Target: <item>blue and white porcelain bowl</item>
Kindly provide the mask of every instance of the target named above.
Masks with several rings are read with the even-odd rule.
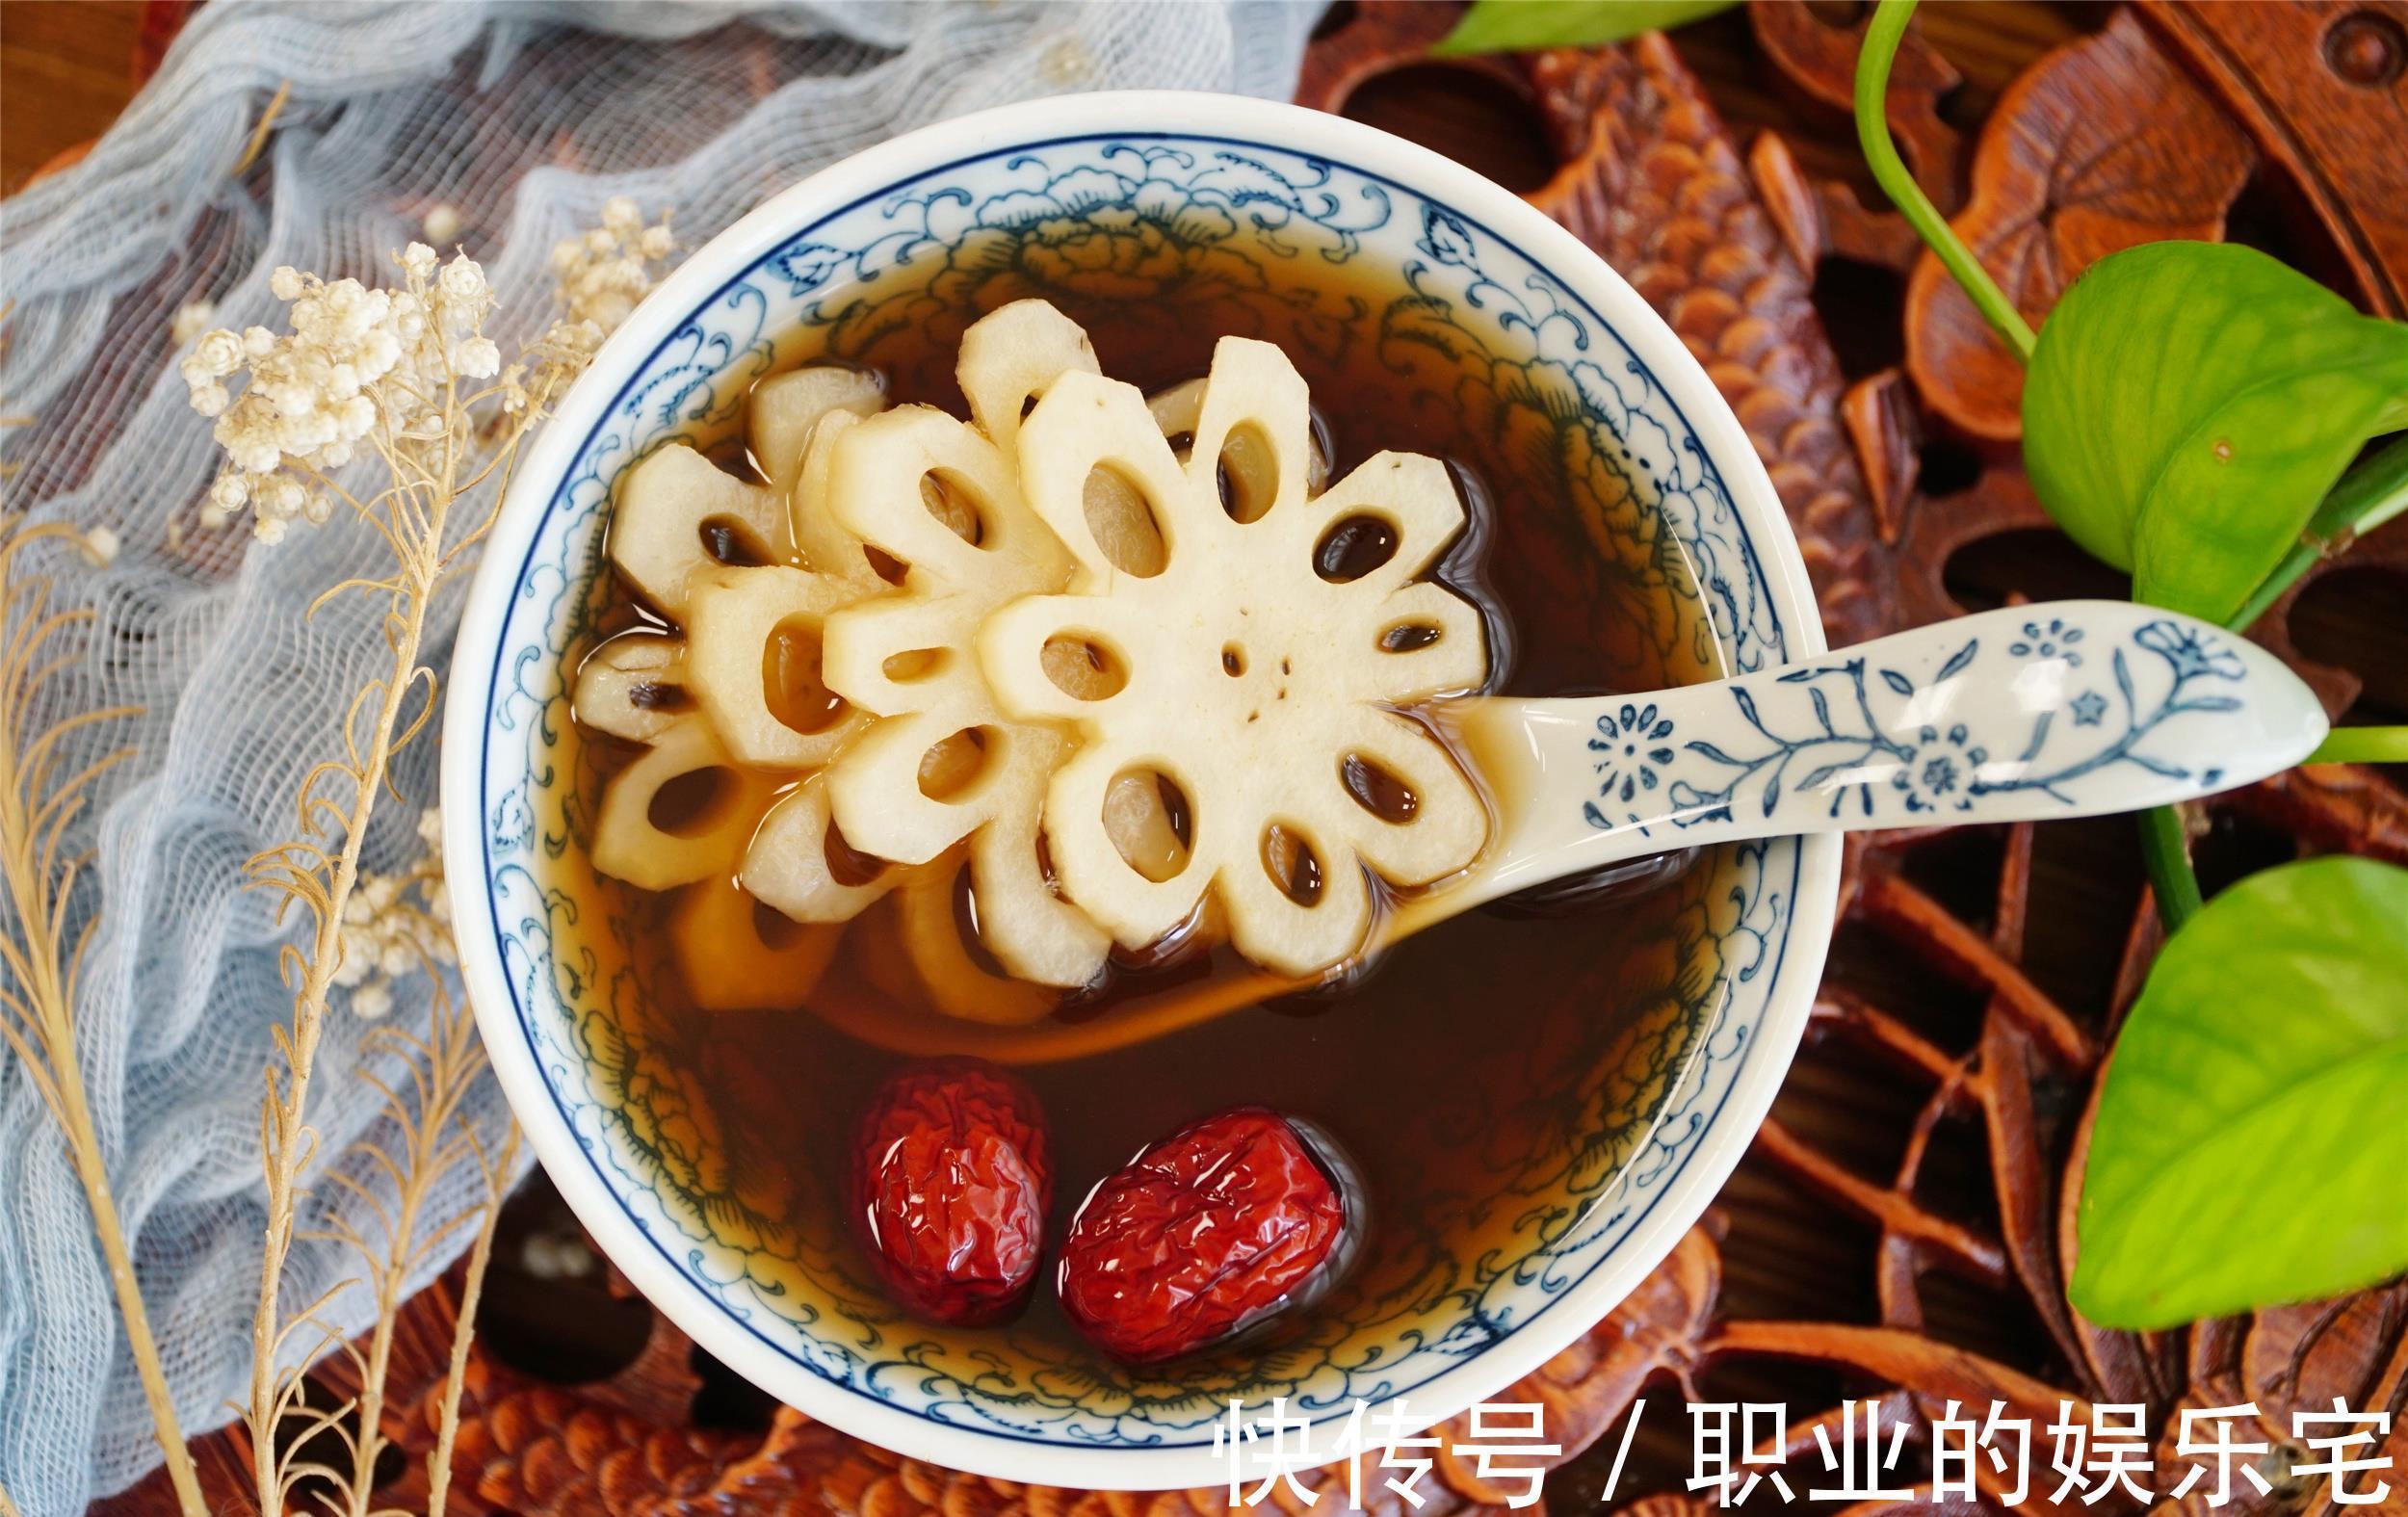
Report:
[[[1193,1378],[1101,1375],[1008,1339],[951,1333],[899,1317],[846,1282],[835,1249],[780,1234],[712,1148],[711,1134],[621,1015],[639,984],[593,947],[614,937],[559,880],[593,803],[572,753],[564,658],[588,639],[608,579],[603,549],[614,479],[665,440],[713,435],[794,334],[864,321],[899,268],[972,282],[1008,270],[1020,288],[1110,286],[1141,299],[1149,281],[1277,278],[1289,260],[1359,261],[1409,295],[1357,319],[1455,366],[1502,418],[1589,471],[1575,540],[1671,597],[1672,614],[1640,632],[1737,673],[1822,650],[1804,566],[1770,484],[1741,428],[1680,341],[1621,278],[1567,233],[1509,193],[1422,148],[1342,118],[1258,100],[1151,92],[1046,100],[949,121],[855,156],[779,195],[692,255],[617,330],[523,458],[471,593],[451,676],[442,768],[445,842],[462,965],[492,1062],[541,1163],[592,1236],[637,1287],[709,1352],[793,1406],[881,1446],[944,1466],[1022,1481],[1128,1490],[1211,1484],[1228,1478],[1214,1433],[1232,1398],[1313,1419],[1322,1447],[1358,1402],[1404,1401],[1417,1424],[1441,1420],[1499,1392],[1583,1334],[1650,1271],[1703,1211],[1754,1135],[1804,1028],[1835,917],[1839,840],[1778,839],[1731,850],[1665,920],[1651,1022],[1583,1056],[1588,1128],[1500,1170],[1484,1243],[1431,1255],[1409,1287],[1348,1311],[1303,1343]]]

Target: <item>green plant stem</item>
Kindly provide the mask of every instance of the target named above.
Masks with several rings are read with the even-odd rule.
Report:
[[[2408,726],[2357,726],[2334,728],[2319,746],[2301,762],[2307,764],[2353,764],[2408,763]]]
[[[2198,912],[2205,902],[2189,857],[2183,815],[2175,806],[2154,807],[2139,814],[2142,850],[2159,910],[2169,936]]]
[[[2235,632],[2246,631],[2318,561],[2345,550],[2352,540],[2408,510],[2408,435],[2403,435],[2358,463],[2329,491],[2299,540],[2226,625]],[[2158,808],[2141,814],[2143,853],[2160,914],[2169,935],[2199,908],[2203,897],[2186,849],[2181,817],[2173,808]],[[2408,727],[2359,727],[2336,729],[2304,762],[2312,764],[2408,762]]]
[[[1886,122],[1886,90],[1894,58],[1916,8],[1917,0],[1882,0],[1864,38],[1855,80],[1854,111],[1860,143],[1877,182],[1968,296],[1988,324],[2022,362],[2028,363],[2036,341],[2032,328],[1920,189],[1896,149]]]
[[[2404,434],[2353,466],[2324,497],[2302,536],[2225,625],[2238,633],[2253,625],[2316,562],[2346,550],[2352,541],[2408,510],[2408,434]],[[2319,764],[2408,762],[2408,727],[2336,728],[2303,763]],[[2144,831],[2144,850],[2149,851],[2150,874],[2160,902],[2170,900],[2169,885],[2180,886],[2159,869],[2173,867],[2151,850]],[[2189,897],[2196,901],[2198,892],[2186,856],[2181,855],[2181,874],[2190,876]],[[2179,925],[2170,913],[2165,917],[2169,931]],[[2179,822],[2172,836],[2179,847]]]
[[[1854,113],[1860,143],[1877,182],[2019,361],[2028,364],[2037,339],[2015,306],[1924,194],[1898,152],[1886,122],[1886,89],[1895,58],[1919,0],[1880,0],[1862,45],[1855,81]],[[2329,492],[2302,536],[2226,625],[2237,632],[2251,626],[2316,562],[2346,548],[2352,540],[2408,510],[2408,433],[2354,466]],[[2174,808],[2155,808],[2140,815],[2143,851],[2161,916],[2170,934],[2199,908],[2203,897],[2187,850],[2182,818]],[[2334,731],[2307,762],[2408,762],[2408,728],[2358,728]]]
[[[1877,182],[2019,361],[2028,364],[2037,341],[2031,327],[1917,185],[1896,148],[1886,122],[1886,88],[1894,60],[1918,0],[1881,0],[1864,38],[1855,80],[1854,112],[1860,143]],[[2173,808],[2156,808],[2140,815],[2142,848],[2156,901],[2169,934],[2200,907],[2203,896],[2188,855],[2182,818]]]
[[[1734,7],[1739,0],[1475,0],[1453,29],[1430,49],[1437,56],[1462,56],[1563,47],[1596,46],[1620,41],[1649,31],[1673,29]]]
[[[2321,501],[2305,533],[2226,625],[2237,633],[2249,628],[2317,562],[2345,550],[2354,539],[2408,510],[2408,435],[2402,435],[2349,469]],[[2142,814],[2143,852],[2161,917],[2170,935],[2197,909],[2203,898],[2185,845],[2181,817],[2169,807]],[[2337,728],[2304,763],[2408,762],[2408,727]]]
[[[2401,435],[2347,471],[2321,502],[2302,536],[2228,622],[2229,629],[2241,631],[2252,625],[2317,562],[2345,550],[2351,541],[2408,510],[2408,434]]]

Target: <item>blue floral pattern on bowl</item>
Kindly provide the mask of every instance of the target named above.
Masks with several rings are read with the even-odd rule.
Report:
[[[1506,1242],[1479,1259],[1436,1258],[1389,1298],[1371,1300],[1325,1333],[1219,1378],[1113,1381],[1023,1357],[957,1351],[869,1301],[797,1289],[798,1278],[844,1273],[841,1260],[766,1232],[656,1056],[628,1032],[641,979],[599,950],[573,870],[592,808],[570,745],[564,662],[594,631],[612,483],[630,462],[667,441],[712,436],[801,332],[826,353],[857,352],[886,324],[916,319],[934,281],[1011,276],[1039,288],[1180,292],[1277,276],[1283,260],[1368,261],[1400,274],[1409,293],[1383,311],[1299,319],[1296,341],[1374,339],[1462,366],[1597,484],[1579,531],[1614,572],[1652,577],[1675,608],[1628,632],[1670,657],[1741,672],[1782,663],[1801,637],[1695,427],[1605,317],[1506,237],[1382,175],[1256,141],[1118,133],[1009,144],[901,180],[805,225],[700,300],[644,357],[583,438],[518,562],[501,624],[475,781],[480,850],[454,867],[484,881],[510,1006],[480,1010],[525,1045],[561,1123],[626,1222],[693,1293],[683,1321],[713,1313],[783,1363],[874,1408],[1042,1448],[1206,1450],[1229,1398],[1282,1396],[1310,1417],[1340,1420],[1351,1402],[1426,1394],[1549,1316],[1629,1247],[1692,1162],[1750,1061],[1787,1057],[1758,1048],[1777,988],[1795,998],[1790,933],[1807,850],[1793,838],[1742,845],[1688,881],[1664,913],[1657,1002],[1600,1064],[1585,1129],[1500,1182]],[[1674,782],[1675,735],[1644,709],[1598,724],[1601,782],[1614,795]]]

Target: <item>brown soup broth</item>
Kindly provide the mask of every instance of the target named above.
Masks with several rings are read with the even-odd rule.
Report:
[[[1696,921],[1732,863],[1714,853],[1626,869],[1621,879],[1474,911],[1396,947],[1330,987],[1247,1008],[1130,1048],[1018,1070],[1041,1097],[1055,1142],[1054,1244],[1090,1187],[1153,1138],[1222,1107],[1259,1103],[1308,1118],[1344,1145],[1361,1170],[1371,1224],[1361,1261],[1345,1288],[1271,1330],[1270,1344],[1344,1335],[1343,1321],[1383,1298],[1440,1302],[1482,1269],[1511,1266],[1495,1248],[1567,1188],[1593,1201],[1634,1154],[1698,1041]],[[1106,373],[1150,391],[1204,374],[1221,333],[1277,341],[1308,381],[1335,477],[1383,448],[1441,457],[1463,485],[1474,520],[1440,575],[1483,609],[1492,641],[1492,690],[1536,695],[1652,689],[1717,674],[1693,588],[1662,576],[1678,556],[1646,549],[1647,573],[1630,573],[1631,544],[1608,540],[1581,448],[1550,432],[1538,408],[1502,401],[1473,366],[1402,333],[1396,314],[1411,292],[1357,270],[1297,257],[1261,288],[1205,281],[1136,298],[1060,286],[1017,274],[863,300],[863,320],[821,327],[778,353],[776,367],[835,360],[882,372],[893,399],[967,414],[952,374],[960,331],[985,310],[1028,295],[1047,297],[1087,330]],[[775,1012],[699,1011],[684,996],[665,923],[675,898],[633,889],[565,868],[594,975],[627,975],[640,993],[616,997],[631,1081],[672,1091],[662,1160],[731,1198],[711,1225],[738,1246],[807,1262],[774,1280],[779,1290],[875,1301],[874,1277],[850,1242],[840,1199],[855,1123],[870,1090],[907,1059],[838,1033],[802,1005]],[[1124,1380],[1081,1343],[1054,1303],[1050,1267],[1022,1320],[988,1333],[1050,1363]],[[1226,949],[1149,969],[1124,955],[1107,984],[1071,999],[1057,1017],[1092,1017],[1165,981],[1243,972]],[[813,996],[878,997],[895,980],[857,925]],[[582,795],[593,797],[635,749],[577,732]],[[592,641],[650,618],[615,586]],[[711,452],[725,466],[756,474],[733,431]],[[582,803],[564,824],[575,850]]]

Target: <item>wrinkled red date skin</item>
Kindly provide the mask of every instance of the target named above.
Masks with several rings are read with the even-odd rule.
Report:
[[[1346,1240],[1348,1201],[1295,1125],[1267,1108],[1240,1108],[1202,1119],[1157,1142],[1097,1187],[1081,1209],[1062,1251],[1058,1286],[1066,1316],[1095,1346],[1130,1364],[1154,1364],[1201,1349],[1236,1334],[1312,1288]]]
[[[898,1304],[930,1321],[981,1326],[1009,1318],[1025,1303],[1037,1273],[1052,1178],[1042,1113],[1034,1091],[1004,1070],[976,1060],[958,1059],[912,1065],[888,1080],[874,1096],[860,1125],[851,1177],[853,1211],[865,1245]]]

